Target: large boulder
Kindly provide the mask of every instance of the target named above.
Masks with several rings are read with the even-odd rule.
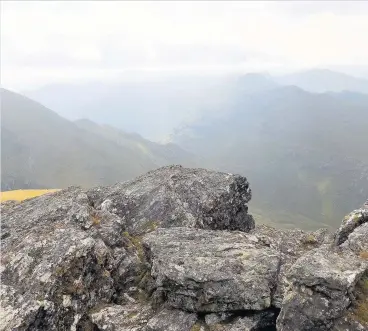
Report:
[[[337,319],[343,316],[354,299],[353,293],[356,285],[367,269],[368,265],[357,256],[350,252],[330,251],[327,246],[322,248],[314,250],[301,257],[292,267],[288,274],[288,278],[290,286],[284,298],[281,311],[278,320],[278,329],[282,331],[301,330],[329,330]]]
[[[0,330],[27,331],[65,330],[78,331],[198,331],[277,330],[282,331],[343,330],[362,331],[368,329],[368,222],[366,205],[350,214],[333,237],[324,230],[313,232],[297,230],[280,230],[265,226],[256,226],[246,207],[251,195],[247,180],[240,176],[197,169],[186,169],[175,165],[156,170],[129,182],[87,190],[75,187],[21,202],[2,203],[1,256],[1,291]]]
[[[120,217],[128,231],[137,235],[159,227],[170,227],[181,226],[208,229],[250,231],[255,225],[252,216],[247,213],[248,209],[247,204],[251,198],[251,190],[245,177],[202,169],[191,169],[178,166],[168,166],[150,172],[134,180],[118,184],[111,187],[103,187],[90,190],[88,196],[96,209],[106,210]]]
[[[7,203],[2,207],[1,264],[1,321],[0,330],[78,330],[92,320],[89,312],[99,306],[112,303],[123,306],[137,300],[149,300],[149,272],[144,256],[140,235],[159,227],[185,226],[190,227],[251,230],[254,226],[254,220],[247,213],[247,203],[252,195],[245,177],[199,169],[186,169],[179,166],[157,169],[135,180],[110,187],[92,189],[85,191],[80,188],[73,187],[54,193],[27,200],[21,203]]]
[[[194,312],[220,312],[242,310],[262,310],[271,307],[272,296],[277,286],[276,282],[280,265],[280,259],[279,252],[266,246],[253,235],[240,232],[233,232],[180,228],[173,228],[169,229],[159,229],[143,237],[143,243],[152,266],[151,275],[155,282],[155,290],[165,298],[170,306]]]
[[[299,258],[308,252],[332,240],[332,236],[328,233],[326,229],[321,229],[314,232],[308,232],[297,229],[293,230],[276,229],[272,227],[264,225],[258,225],[251,233],[261,242],[265,245],[277,251],[280,258],[280,264],[277,277],[277,286],[273,296],[272,305],[278,308],[281,308],[282,302],[289,283],[286,276],[289,270],[297,260]]]
[[[282,303],[282,308],[277,323],[278,330],[285,331],[298,330],[302,331],[313,330],[366,330],[368,326],[368,244],[367,209],[364,207],[353,212],[344,219],[341,226],[335,234],[334,240],[301,256],[288,271],[286,277],[289,284]]]
[[[98,304],[111,302],[119,296],[116,284],[130,284],[128,278],[135,275],[139,259],[135,251],[129,248],[127,240],[122,234],[123,230],[117,217],[94,210],[89,204],[87,195],[79,188],[71,188],[66,190],[25,201],[10,208],[5,208],[2,212],[2,222],[7,234],[2,240],[1,296],[2,304],[0,330],[64,330],[77,327],[87,310]]]

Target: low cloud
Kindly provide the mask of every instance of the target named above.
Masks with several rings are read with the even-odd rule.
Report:
[[[362,2],[193,2],[109,2],[105,1],[95,2],[10,2],[2,2],[1,33],[1,79],[4,86],[21,88],[56,82],[110,77],[126,71],[174,71],[199,70],[230,71],[285,70],[318,66],[368,65],[368,44],[364,42],[368,33],[368,2]]]

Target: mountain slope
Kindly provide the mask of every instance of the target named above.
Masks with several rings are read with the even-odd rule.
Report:
[[[94,185],[105,185],[132,178],[149,170],[156,168],[157,164],[147,155],[137,148],[125,146],[87,130],[82,129],[75,124],[63,118],[40,104],[20,95],[1,88],[1,104],[2,186],[2,190],[25,188],[61,188],[73,185],[89,186]]]
[[[319,93],[328,92],[335,92],[350,91],[364,93],[368,93],[368,80],[325,69],[316,69],[283,76],[275,78],[277,82],[283,85],[295,85],[307,91]]]
[[[99,124],[108,124],[123,130],[137,132],[146,138],[157,140],[163,140],[177,127],[185,123],[191,122],[208,113],[215,113],[220,114],[226,111],[226,105],[229,100],[234,99],[234,95],[257,92],[277,86],[270,78],[260,74],[248,74],[240,76],[200,76],[192,75],[177,77],[154,78],[142,81],[118,82],[102,84],[90,83],[75,85],[67,84],[51,85],[32,91],[27,91],[23,93],[33,99],[56,111],[60,115],[72,120],[87,118]]]
[[[199,158],[193,154],[186,151],[179,147],[179,146],[172,143],[162,144],[155,143],[144,138],[138,134],[125,132],[109,125],[100,125],[87,119],[81,119],[74,122],[79,128],[98,135],[103,138],[121,146],[135,151],[139,151],[151,160],[151,161],[160,166],[171,164],[183,164],[189,166],[194,166],[199,162]]]
[[[363,97],[357,101],[351,97],[327,94],[313,94],[296,87],[282,87],[256,94],[241,97],[232,103],[228,116],[221,119],[213,119],[209,117],[176,133],[172,140],[186,149],[208,157],[207,167],[239,173],[247,176],[252,186],[254,200],[252,204],[269,218],[278,214],[287,216],[278,218],[284,223],[294,224],[308,218],[313,229],[319,223],[326,223],[332,225],[368,195],[368,165],[367,142],[368,104]]]

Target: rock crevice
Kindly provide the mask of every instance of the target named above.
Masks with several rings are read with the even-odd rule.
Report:
[[[368,277],[368,209],[367,204],[350,214],[335,234],[331,235],[325,230],[306,232],[299,230],[282,230],[255,224],[246,204],[252,199],[248,181],[242,176],[199,169],[187,169],[177,165],[158,169],[136,179],[109,187],[100,187],[88,190],[74,187],[18,203],[2,204],[1,269],[1,330],[142,331],[186,331],[335,330],[364,330],[368,328],[367,299]]]

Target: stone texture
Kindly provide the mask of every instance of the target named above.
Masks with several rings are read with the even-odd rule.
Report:
[[[254,312],[254,311],[241,314],[236,313],[230,314],[216,314],[212,313],[205,316],[205,322],[204,329],[210,331],[270,331],[275,330],[275,324],[277,316],[278,310],[269,309],[261,312]]]
[[[197,314],[188,313],[183,311],[172,309],[165,309],[165,308],[159,312],[152,318],[151,318],[147,324],[145,331],[190,331],[197,319]]]
[[[208,229],[235,230],[248,231],[254,228],[254,220],[247,212],[248,208],[246,204],[251,198],[251,190],[245,177],[229,174],[210,171],[203,169],[190,169],[179,166],[170,166],[155,170],[133,180],[110,187],[91,189],[88,194],[95,208],[109,211],[121,217],[128,231],[135,234],[141,234],[158,227],[169,227],[182,226]]]
[[[283,298],[289,283],[286,278],[287,272],[296,261],[300,257],[309,251],[318,247],[332,240],[332,235],[329,235],[326,229],[321,229],[314,232],[308,232],[297,229],[295,230],[288,230],[276,229],[272,227],[264,225],[259,225],[251,233],[255,235],[261,243],[279,252],[280,258],[280,265],[277,282],[277,287],[273,296],[272,305],[278,308],[281,308]]]
[[[345,217],[340,227],[336,233],[335,234],[335,243],[337,246],[340,245],[346,241],[351,233],[357,228],[361,226],[363,224],[368,222],[368,207],[366,202],[362,207],[362,208],[354,211]]]
[[[160,229],[143,237],[143,243],[152,265],[151,274],[155,281],[156,290],[163,292],[169,305],[173,307],[195,312],[218,312],[238,310],[260,310],[268,308],[271,304],[272,294],[276,287],[277,274],[280,264],[279,252],[264,245],[255,236],[240,232],[233,232],[180,228],[172,228],[170,229]]]
[[[118,219],[112,215],[103,215],[89,207],[87,195],[77,188],[71,188],[54,194],[31,199],[2,211],[2,221],[10,235],[2,239],[2,265],[1,269],[3,318],[0,330],[59,330],[77,327],[79,321],[88,309],[105,302],[109,302],[118,296],[116,283],[128,285],[127,274],[135,275],[135,265],[140,262],[135,250],[129,249]],[[122,267],[130,264],[129,270]]]
[[[88,312],[101,304],[114,303],[120,305],[130,304],[149,297],[150,291],[148,272],[139,235],[153,230],[158,226],[179,226],[249,230],[254,227],[254,220],[247,213],[247,203],[252,195],[245,177],[199,169],[186,169],[178,166],[160,168],[132,181],[109,187],[85,190],[75,187],[27,200],[21,203],[9,202],[2,205],[1,299],[2,303],[0,330],[50,330],[77,329],[88,324]]]
[[[154,312],[149,305],[136,304],[132,303],[127,305],[111,305],[97,309],[90,314],[90,319],[93,324],[100,330],[109,331],[118,331],[122,330],[127,331],[145,331],[147,323],[152,316],[154,316]]]
[[[265,312],[258,313],[244,317],[237,318],[229,324],[225,326],[224,331],[255,331],[271,329],[275,324],[276,316],[275,312],[271,311],[263,311]]]
[[[247,206],[251,194],[247,180],[240,176],[197,169],[187,169],[177,166],[160,168],[132,181],[111,186],[85,190],[75,187],[21,202],[1,203],[1,291],[0,330],[25,331],[67,330],[74,331],[159,331],[163,330],[214,331],[263,331],[268,330],[297,331],[357,331],[368,330],[368,239],[367,204],[353,212],[344,219],[340,228],[332,235],[323,230],[308,232],[297,230],[280,230],[265,226],[255,226]]]
[[[358,243],[363,244],[362,238],[366,238],[368,230],[364,222],[353,229],[339,246],[335,246],[337,242],[322,246],[305,254],[296,261],[288,272],[287,279],[290,285],[285,294],[277,324],[278,330],[282,331],[301,330],[329,330],[335,327],[336,330],[344,325],[350,330],[359,330],[360,326],[356,326],[355,319],[350,317],[353,310],[359,318],[359,314],[367,314],[367,323],[361,327],[368,327],[368,315],[364,310],[368,311],[367,293],[364,298],[357,301],[358,285],[368,270],[368,261],[365,255],[357,251],[356,246],[352,244],[353,238],[358,238]],[[335,238],[345,231],[340,228],[336,233]],[[349,309],[359,304],[362,308]],[[368,279],[364,286],[368,286]]]

